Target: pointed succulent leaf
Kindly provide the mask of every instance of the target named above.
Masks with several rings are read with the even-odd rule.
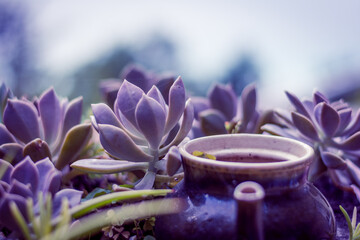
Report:
[[[12,172],[10,177],[11,179],[15,179],[22,183],[26,185],[29,185],[29,187],[33,193],[35,195],[38,189],[39,177],[39,173],[35,165],[28,155],[27,157],[15,166]]]
[[[45,141],[51,145],[56,139],[59,134],[60,126],[62,119],[62,111],[60,105],[59,99],[57,97],[53,88],[51,88],[44,93],[39,99],[39,111],[42,123],[44,129]]]
[[[147,96],[152,98],[156,100],[161,105],[165,112],[167,111],[166,108],[166,104],[164,99],[161,93],[157,87],[155,86],[153,86],[149,91],[147,94]]]
[[[145,92],[135,85],[125,80],[119,89],[114,108],[119,110],[127,119],[131,123],[136,126],[135,110],[138,103],[142,97],[143,93]],[[113,112],[117,113],[117,110]],[[121,119],[119,115],[118,117],[120,119]]]
[[[358,110],[355,117],[353,119],[349,124],[349,126],[344,130],[343,134],[350,135],[351,135],[360,130],[360,109],[358,109]]]
[[[1,122],[0,125],[0,145],[7,143],[12,143],[16,142],[16,141],[13,135],[6,129],[5,124],[4,126]]]
[[[5,107],[7,103],[7,99],[14,97],[10,89],[9,90],[3,82],[0,87],[0,122],[3,122],[3,114]]]
[[[313,95],[313,101],[314,105],[318,105],[317,104],[322,102],[329,103],[329,101],[326,97],[326,96],[321,93],[322,92],[316,91]]]
[[[242,116],[242,121],[246,123],[250,122],[256,110],[256,103],[257,99],[256,94],[256,89],[255,84],[251,84],[247,86],[246,86],[242,92],[241,99],[243,115]]]
[[[271,134],[274,135],[286,137],[291,138],[295,138],[297,137],[292,134],[291,135],[291,130],[287,128],[281,128],[280,126],[273,124],[266,124],[261,127],[261,130]]]
[[[119,128],[109,125],[103,124],[99,124],[99,129],[100,141],[104,149],[111,155],[119,159],[126,160],[134,162],[148,162],[152,160],[152,156],[149,155],[142,151],[134,142],[124,131]]]
[[[121,75],[121,79],[125,79],[129,82],[137,86],[143,90],[145,92],[147,92],[151,87],[154,83],[153,79],[149,78],[146,73],[146,71],[139,66],[135,65],[130,65],[124,69]]]
[[[50,160],[49,158],[46,158],[40,161],[39,161],[35,164],[38,170],[39,174],[39,190],[43,192],[47,192],[48,191],[52,193],[53,194],[60,188],[61,180],[61,172],[56,169],[54,165]]]
[[[92,129],[91,124],[87,123],[83,124],[80,124],[70,129],[66,135],[65,139],[61,148],[60,153],[55,165],[57,169],[61,170],[62,169],[67,165],[75,161],[78,156],[87,144],[89,141],[92,135]]]
[[[79,204],[81,200],[81,197],[83,193],[84,192],[72,189],[63,189],[55,194],[53,201],[53,214],[52,216],[53,218],[59,215],[61,211],[62,202],[63,198],[66,198],[67,199],[69,203],[69,207],[71,208]]]
[[[216,84],[217,85],[213,86],[208,95],[209,97],[211,107],[221,112],[225,118],[226,120],[230,120],[236,115],[237,109],[237,100],[236,95],[234,91],[230,85],[226,85]]]
[[[13,166],[8,162],[2,159],[0,159],[0,180],[5,182],[9,184],[10,184],[11,180],[11,178],[10,177],[13,170]]]
[[[100,104],[92,104],[91,107],[97,124],[107,124],[112,125],[116,127],[121,127],[120,123],[113,111],[111,110],[109,106],[103,103],[98,103]]]
[[[33,193],[26,184],[20,182],[15,179],[11,182],[10,188],[8,192],[8,193],[18,195],[26,199],[29,198],[33,198]]]
[[[306,99],[302,101],[302,103],[308,113],[312,113],[314,109],[315,106],[313,102],[309,100],[306,100]]]
[[[178,122],[180,118],[184,111],[186,99],[185,92],[185,88],[182,80],[180,76],[177,79],[171,87],[169,91],[169,108],[166,120],[165,131],[165,133],[168,133]]]
[[[145,175],[140,181],[140,182],[135,185],[135,189],[138,190],[151,189],[153,187],[155,180],[156,174],[154,172],[150,171],[147,171]]]
[[[341,141],[338,145],[337,143],[337,147],[343,150],[345,150],[356,151],[360,149],[360,131],[359,131],[348,138],[342,142]]]
[[[40,132],[38,118],[38,114],[36,108],[30,103],[26,101],[16,100],[8,100],[8,103],[5,109],[4,114],[4,123],[7,129],[18,139],[25,143],[29,142],[34,139],[40,137]]]
[[[342,99],[339,100],[331,103],[331,105],[336,111],[340,111],[341,110],[350,108],[348,103],[344,102],[344,100]]]
[[[14,166],[23,159],[23,146],[17,143],[6,143],[8,144],[4,144],[0,145],[0,158],[5,160],[9,162]]]
[[[49,158],[51,159],[51,153],[48,145],[46,142],[41,140],[40,138],[36,138],[27,144],[25,146],[23,149],[23,156],[30,156],[31,159],[35,162],[36,162],[43,159],[48,157]]]
[[[5,198],[3,200],[0,204],[0,210],[1,214],[0,219],[0,225],[4,226],[14,231],[21,232],[20,227],[19,229],[18,223],[12,215],[12,212],[10,208],[10,202],[14,202],[20,211],[20,212],[25,219],[27,219],[26,208],[26,199],[18,195],[12,194],[6,194]]]
[[[199,97],[191,97],[192,102],[194,107],[194,116],[198,121],[198,114],[201,112],[210,108],[210,104],[207,98]]]
[[[356,164],[349,160],[346,160],[346,163],[348,167],[347,168],[347,172],[349,173],[356,184],[356,185],[360,186],[360,169]]]
[[[220,111],[212,109],[209,109],[204,111],[199,114],[199,120],[201,127],[202,131],[207,135],[226,134],[227,132],[225,127],[225,123],[226,119],[225,117]]]
[[[292,112],[292,119],[295,126],[303,135],[309,138],[315,140],[319,140],[318,135],[315,128],[310,120],[306,117],[296,112]]]
[[[167,155],[167,162],[166,166],[167,172],[169,176],[173,176],[178,170],[181,166],[182,160],[179,150],[176,146],[172,146],[169,150],[168,154]]]
[[[331,152],[324,151],[320,151],[321,157],[322,160],[327,167],[333,169],[345,169],[346,167],[346,162],[342,158],[335,154]]]
[[[101,81],[99,85],[100,91],[102,97],[105,101],[111,108],[113,108],[117,93],[121,85],[121,81],[119,81],[119,79],[114,78],[116,79],[105,79]]]
[[[293,105],[297,112],[309,118],[310,117],[307,111],[302,103],[298,98],[297,96],[287,91],[285,91],[287,97],[292,105]]]
[[[352,109],[346,109],[338,111],[338,112],[340,119],[339,128],[338,126],[337,134],[341,134],[343,130],[347,127],[351,120],[352,113]]]
[[[317,112],[318,113],[316,119],[321,127],[326,136],[331,137],[333,137],[337,130],[340,122],[340,118],[339,115],[336,110],[332,108],[328,103],[323,102],[318,104],[315,108],[315,112]]]
[[[186,104],[183,116],[181,123],[180,128],[177,133],[173,140],[168,145],[161,149],[161,153],[164,154],[167,152],[167,151],[171,146],[180,144],[186,137],[190,130],[191,130],[194,119],[194,109],[192,104],[191,99],[188,99],[186,103]]]
[[[156,86],[159,90],[164,98],[165,102],[168,103],[169,95],[169,91],[171,87],[175,81],[176,80],[174,76],[164,76],[160,78],[156,84]]]
[[[73,99],[67,106],[64,115],[64,120],[62,132],[62,136],[66,136],[64,135],[73,127],[81,123],[82,110],[83,98],[81,97],[80,97]]]
[[[90,173],[109,174],[123,172],[128,171],[141,170],[145,170],[147,169],[149,164],[145,162],[136,163],[127,161],[116,160],[108,159],[81,159],[71,164],[71,167],[75,169]]]
[[[316,157],[316,158],[312,163],[310,166],[309,171],[308,178],[310,182],[314,182],[324,173],[328,170],[328,169],[324,163],[320,158],[321,157]]]
[[[161,105],[155,100],[145,95],[143,95],[138,104],[135,111],[136,119],[137,124],[139,129],[147,140],[149,144],[152,149],[158,149],[161,141],[164,134],[164,130],[166,118],[165,112]]]

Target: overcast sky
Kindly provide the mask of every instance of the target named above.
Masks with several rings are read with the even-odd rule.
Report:
[[[182,70],[200,80],[213,79],[222,76],[224,69],[235,60],[235,57],[244,52],[253,53],[260,67],[263,83],[260,88],[265,98],[272,97],[282,99],[284,89],[305,95],[310,95],[314,87],[321,87],[320,81],[333,73],[349,70],[360,69],[360,1],[356,0],[339,1],[331,0],[313,0],[291,1],[287,0],[269,1],[244,1],[234,0],[212,1],[201,0],[193,1],[187,0],[179,1],[141,0],[133,1],[111,0],[104,1],[98,0],[65,0],[57,1],[41,0],[31,5],[34,18],[33,24],[36,29],[42,67],[59,75],[68,73],[104,52],[119,44],[129,45],[141,40],[154,31],[165,33],[174,41],[178,48]]]

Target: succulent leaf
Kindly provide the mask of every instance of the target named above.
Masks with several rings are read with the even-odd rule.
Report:
[[[320,151],[321,156],[322,160],[327,167],[331,169],[345,169],[346,167],[346,162],[336,154],[332,153],[333,152]]]
[[[121,127],[121,125],[119,121],[114,113],[110,108],[109,106],[103,103],[98,103],[100,104],[92,104],[91,107],[97,124],[107,124],[112,125],[116,127]]]
[[[90,173],[109,174],[122,172],[129,171],[139,170],[143,170],[147,169],[149,164],[144,162],[138,163],[131,162],[127,161],[114,160],[110,159],[81,159],[71,164],[71,167],[78,170]]]
[[[255,84],[251,84],[247,86],[246,86],[242,92],[241,98],[243,115],[242,117],[242,121],[246,123],[250,122],[256,110],[256,103],[257,99],[256,94],[256,89]]]
[[[301,133],[305,136],[309,138],[315,140],[319,140],[318,135],[316,130],[312,123],[308,118],[303,115],[296,112],[292,112],[292,119],[294,124]]]
[[[126,160],[134,162],[148,162],[152,160],[152,156],[149,155],[142,151],[126,133],[122,130],[111,125],[99,124],[100,141],[105,150],[110,154],[115,157],[119,159]]]
[[[65,198],[68,200],[69,206],[70,208],[75,206],[79,204],[81,200],[81,197],[83,193],[84,192],[73,189],[63,189],[55,194],[52,205],[53,207],[53,215],[51,216],[55,217],[59,215],[61,210],[61,206],[63,198]]]
[[[0,145],[0,158],[1,158],[9,162],[11,162],[11,164],[15,165],[23,159],[23,146],[17,143],[8,143]]]
[[[11,184],[11,186],[8,192],[10,194],[18,195],[26,199],[27,198],[33,198],[33,193],[26,184],[22,183],[15,179],[14,179]]]
[[[329,103],[329,101],[325,95],[318,91],[316,91],[313,95],[313,101],[314,105],[316,105],[323,102],[328,103]]]
[[[154,83],[154,81],[150,78],[147,75],[145,70],[139,66],[135,65],[130,65],[124,69],[121,76],[121,79],[124,79],[133,84],[144,90],[144,92],[147,92],[151,87]]]
[[[176,79],[172,76],[164,76],[160,78],[156,84],[157,89],[158,88],[162,95],[166,103],[168,103],[169,97],[169,92],[171,87],[174,83]]]
[[[177,147],[176,146],[172,146],[169,150],[169,151],[167,155],[167,160],[166,167],[168,175],[171,176],[175,175],[178,170],[181,166],[182,160],[180,153]]]
[[[62,122],[62,113],[59,100],[57,97],[53,88],[50,89],[43,93],[39,100],[38,104],[40,116],[42,121],[42,124],[44,129],[45,141],[50,145],[54,143],[58,135],[59,135],[60,125]]]
[[[323,102],[318,104],[315,108],[320,110],[316,110],[314,111],[319,112],[317,119],[318,122],[326,136],[331,137],[333,137],[337,131],[338,128],[340,123],[340,119],[339,115],[336,110],[332,108],[328,103]]]
[[[0,180],[5,182],[9,184],[10,184],[11,179],[10,177],[13,170],[13,166],[8,162],[4,160],[0,159]]]
[[[80,124],[81,122],[82,109],[83,99],[82,97],[79,97],[74,99],[67,105],[64,116],[64,120],[62,132],[62,135],[65,136],[68,131],[73,127],[76,125]]]
[[[62,169],[67,165],[73,162],[87,144],[90,139],[92,135],[92,129],[91,124],[87,123],[83,124],[80,124],[70,129],[66,135],[65,139],[61,148],[60,153],[55,165],[57,169],[61,170]]]
[[[145,175],[140,181],[140,182],[135,185],[135,189],[137,190],[141,190],[150,189],[153,187],[155,180],[156,175],[155,173],[151,171],[147,171]]]
[[[165,101],[161,93],[157,87],[153,86],[146,95],[151,98],[155,99],[162,107],[164,110],[165,113],[167,111],[166,109],[166,107],[167,109]]]
[[[355,151],[360,149],[360,131],[352,135],[348,138],[342,142],[336,145],[340,148],[340,149],[345,150]]]
[[[164,134],[164,130],[166,119],[166,115],[164,110],[160,104],[155,100],[145,95],[143,95],[138,104],[135,111],[136,119],[137,124],[139,129],[147,140],[149,144],[152,149],[158,149],[161,141]],[[171,102],[171,97],[170,100]]]
[[[1,122],[0,125],[0,145],[7,143],[12,143],[16,142],[16,141],[13,135],[6,129],[5,124],[4,126]]]
[[[180,76],[177,79],[171,87],[169,91],[169,107],[167,116],[166,121],[165,129],[165,133],[168,133],[178,122],[180,118],[184,111],[186,99],[185,92],[185,88],[182,80]]]
[[[48,145],[44,140],[43,142],[40,138],[36,138],[27,144],[25,146],[23,149],[23,156],[30,156],[31,159],[35,162],[36,162],[45,158],[52,158],[50,150]]]
[[[210,101],[211,107],[221,112],[225,118],[225,120],[230,120],[236,115],[237,109],[237,100],[235,92],[233,90],[230,85],[224,86],[226,85],[215,84],[217,85],[213,86],[208,95]]]
[[[8,100],[8,103],[5,109],[4,114],[4,123],[6,127],[14,136],[20,140],[25,143],[29,142],[34,139],[40,137],[40,132],[39,127],[38,116],[36,108],[30,103],[26,101],[14,100]]]
[[[306,109],[302,103],[298,98],[297,96],[287,91],[285,91],[286,95],[290,101],[291,103],[295,108],[297,112],[309,118],[310,117],[309,114]]]
[[[38,189],[39,179],[39,174],[37,169],[30,157],[25,157],[22,161],[15,166],[12,172],[10,177],[11,179],[15,179],[22,183],[26,185],[28,184],[30,185],[29,187],[33,193],[35,195]]]
[[[210,108],[210,104],[208,100],[208,99],[201,97],[191,97],[194,108],[194,116],[198,121],[198,114],[201,112]]]
[[[350,121],[351,121],[352,111],[351,109],[346,109],[338,111],[338,112],[340,119],[339,128],[338,126],[337,134],[339,134],[343,132],[345,128],[349,125]]]
[[[0,211],[3,217],[4,216],[10,216],[5,218],[1,217],[0,220],[0,225],[4,226],[14,231],[20,231],[20,229],[17,222],[14,217],[10,217],[12,216],[12,212],[10,208],[10,203],[14,202],[20,211],[23,217],[27,219],[26,208],[26,199],[18,195],[12,194],[6,194],[6,196],[0,203]]]

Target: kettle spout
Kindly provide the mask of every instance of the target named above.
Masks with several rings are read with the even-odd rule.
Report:
[[[265,196],[265,192],[262,186],[255,182],[248,181],[239,184],[234,191],[234,199],[236,200],[237,210],[237,221],[236,225],[237,231],[237,240],[264,240],[263,217],[263,200]]]

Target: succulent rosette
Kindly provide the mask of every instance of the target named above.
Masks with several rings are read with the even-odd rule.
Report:
[[[64,189],[60,190],[61,180],[61,172],[55,168],[52,162],[47,158],[46,158],[35,163],[27,156],[19,163],[14,168],[11,164],[4,160],[0,159],[0,167],[2,175],[0,179],[0,225],[4,226],[11,230],[18,231],[19,229],[17,222],[13,216],[10,207],[10,203],[14,202],[25,219],[28,219],[27,212],[27,199],[32,198],[34,213],[35,215],[39,213],[39,197],[45,198],[47,194],[51,194],[53,200],[52,204],[53,208],[53,212],[52,216],[55,217],[60,213],[62,199],[67,197],[70,207],[74,206],[80,203],[82,192],[72,189]]]
[[[37,99],[33,102],[26,99],[8,99],[3,115],[3,123],[0,123],[0,157],[15,164],[23,159],[23,157],[28,155],[35,161],[48,157],[54,162],[57,169],[62,169],[70,163],[73,162],[86,145],[91,137],[92,132],[91,123],[80,124],[82,111],[82,98],[80,97],[69,102],[67,99],[59,99],[56,95],[54,89],[51,88],[46,91]]]
[[[141,88],[144,92],[148,92],[154,84],[158,88],[163,96],[166,103],[168,103],[168,96],[169,90],[176,78],[173,74],[165,73],[158,75],[151,72],[147,71],[140,66],[133,64],[128,64],[123,70],[120,75],[119,79],[114,78],[112,79],[105,79],[101,81],[100,86],[100,91],[107,104],[112,107],[114,106],[114,103],[117,97],[118,90],[122,84],[125,79],[129,82]]]
[[[360,109],[354,115],[350,106],[342,100],[331,102],[321,93],[317,91],[313,94],[313,99],[301,101],[298,97],[289,92],[285,92],[295,110],[290,113],[281,109],[274,111],[278,117],[278,124],[266,124],[261,128],[270,133],[300,140],[312,146],[317,154],[317,158],[311,167],[309,178],[314,179],[326,171],[328,171],[336,185],[349,190],[350,189],[359,193],[358,187],[360,186],[360,171],[356,164],[358,163],[360,155]]]
[[[230,133],[254,133],[258,131],[259,125],[260,115],[256,108],[256,89],[254,84],[247,85],[242,92],[240,99],[238,99],[231,85],[215,84],[210,90],[208,94],[208,98],[202,98],[198,97],[193,99],[195,112],[195,118],[193,132],[195,138],[204,135],[210,135]]]
[[[92,105],[93,115],[93,125],[99,133],[100,141],[103,147],[111,157],[118,160],[89,159],[80,160],[70,165],[74,168],[90,172],[107,173],[112,173],[122,171],[140,169],[146,169],[146,173],[143,179],[135,185],[137,189],[144,189],[152,187],[158,171],[165,167],[161,160],[172,146],[180,144],[187,135],[191,128],[194,116],[193,106],[190,100],[186,100],[185,89],[182,79],[179,77],[171,86],[168,93],[168,105],[158,88],[154,86],[146,93],[139,87],[125,80],[118,91],[117,97],[114,104],[114,112],[108,105],[101,103]]]

